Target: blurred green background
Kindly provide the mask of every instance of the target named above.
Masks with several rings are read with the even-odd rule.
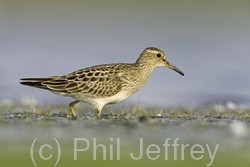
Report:
[[[206,166],[209,164],[216,167],[225,166],[231,167],[236,166],[245,167],[249,166],[250,160],[250,146],[249,142],[250,138],[250,110],[232,110],[228,109],[223,112],[211,107],[191,108],[162,109],[152,108],[111,108],[104,110],[102,119],[97,119],[93,117],[93,111],[76,107],[76,110],[79,115],[77,120],[59,114],[65,113],[69,113],[66,105],[48,107],[48,105],[43,107],[35,106],[32,107],[19,105],[13,106],[1,105],[0,122],[0,158],[2,166],[34,166],[31,157],[32,154],[37,166],[55,166],[58,155],[58,147],[55,139],[59,142],[61,153],[57,166],[81,166],[85,165],[98,166],[128,166],[151,166],[155,165],[188,166]],[[191,154],[191,147],[197,144],[204,149],[203,153],[194,153],[193,156],[197,158],[201,157],[201,160],[195,160]],[[149,151],[157,151],[156,145],[159,149],[158,153],[151,153],[150,157],[160,156],[155,160],[150,160],[146,153],[148,147],[153,144]],[[74,148],[81,149],[86,149],[89,142],[89,148],[85,151],[81,151],[77,152],[77,160],[74,160]],[[171,145],[168,148],[167,154],[163,145],[168,138]],[[132,152],[134,157],[140,157],[140,148],[144,148],[142,158],[135,160],[130,155]],[[97,145],[101,144],[107,149],[104,151],[101,145],[96,150],[94,146],[94,139]],[[175,139],[179,145],[175,151],[173,144]],[[40,156],[41,153],[46,158],[52,156],[49,160],[43,160]],[[76,146],[74,147],[74,138],[79,138]],[[120,159],[117,159],[117,149],[119,147]],[[197,147],[193,151],[201,151],[201,148]],[[125,110],[126,115],[118,116]],[[104,152],[106,153],[106,160],[103,159]],[[48,145],[41,150],[41,147],[46,144]],[[141,147],[140,138],[142,138],[143,142]],[[181,149],[188,144],[184,151]],[[182,154],[185,156],[182,161]],[[34,150],[31,155],[30,150]],[[109,154],[113,151],[113,156]],[[96,160],[93,159],[96,154]],[[113,157],[113,161],[109,158]],[[210,155],[208,150],[209,145]]]

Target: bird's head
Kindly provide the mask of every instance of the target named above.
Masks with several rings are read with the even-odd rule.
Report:
[[[165,55],[163,51],[157,48],[153,47],[149,47],[145,49],[144,49],[137,61],[137,63],[138,63],[146,65],[151,65],[152,67],[156,67],[163,66],[171,69],[177,72],[181,75],[184,76],[184,73],[167,60]]]

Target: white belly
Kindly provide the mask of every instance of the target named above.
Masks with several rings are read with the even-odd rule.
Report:
[[[116,95],[106,98],[99,99],[102,101],[106,103],[107,104],[111,103],[115,104],[113,103],[118,103],[123,101],[129,97],[129,95],[127,94],[128,93],[123,91],[116,94]]]
[[[70,96],[77,100],[91,104],[93,107],[97,108],[101,108],[107,104],[113,104],[118,103],[122,101],[123,101],[131,95],[127,93],[129,92],[122,91],[113,96],[104,98],[99,98],[91,96],[89,96],[82,94],[77,94]]]

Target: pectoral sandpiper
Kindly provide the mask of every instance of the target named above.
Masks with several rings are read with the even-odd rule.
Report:
[[[69,106],[71,112],[74,117],[76,116],[74,109],[74,105],[81,101],[81,102],[85,102],[93,106],[97,111],[97,117],[100,117],[101,109],[107,104],[118,103],[124,100],[137,91],[144,85],[152,71],[155,67],[162,66],[169,68],[177,72],[183,76],[185,74],[167,60],[166,59],[164,52],[157,48],[153,47],[147,47],[141,54],[135,63],[122,63],[106,64],[89,67],[82,69],[76,71],[66,75],[60,76],[53,76],[45,78],[22,78],[20,83],[24,85],[45,89],[51,91],[51,92],[61,96],[69,96],[75,99]]]

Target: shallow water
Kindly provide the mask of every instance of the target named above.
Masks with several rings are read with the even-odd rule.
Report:
[[[218,103],[225,104],[231,101],[237,105],[249,106],[250,98],[249,57],[250,49],[250,23],[249,19],[250,11],[249,1],[227,1],[223,2],[211,1],[202,2],[193,0],[188,2],[184,1],[174,2],[169,1],[141,3],[137,2],[94,2],[78,1],[61,3],[46,1],[41,2],[24,0],[26,1],[1,1],[0,20],[1,24],[0,35],[0,51],[1,55],[0,68],[0,84],[0,100],[20,100],[26,97],[32,97],[42,104],[52,102],[65,102],[69,103],[71,99],[58,97],[46,91],[25,87],[19,84],[19,79],[25,77],[42,77],[66,74],[79,69],[99,64],[118,62],[135,62],[142,50],[149,46],[159,47],[166,53],[167,59],[185,73],[184,77],[169,69],[159,68],[154,71],[145,86],[125,102],[125,104],[135,103],[139,101],[145,105],[168,106],[187,106],[200,105],[206,103],[213,104]]]

